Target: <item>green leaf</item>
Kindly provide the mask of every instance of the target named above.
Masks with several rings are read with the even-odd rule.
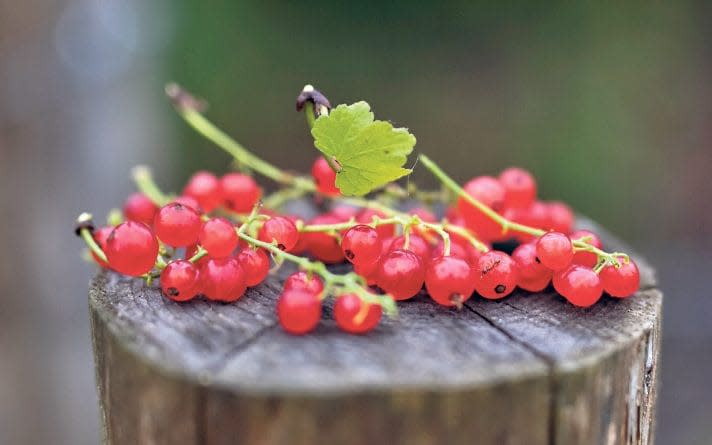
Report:
[[[343,195],[364,195],[377,188],[411,173],[411,170],[403,167],[416,142],[416,138],[404,128],[395,128],[388,122],[375,120],[368,103],[362,101],[349,105],[339,105],[328,114],[320,116],[315,122],[311,132],[314,138],[316,148],[329,158],[338,162],[342,170],[337,173],[336,185]]]

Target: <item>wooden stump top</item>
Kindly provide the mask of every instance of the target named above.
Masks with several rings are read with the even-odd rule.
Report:
[[[178,304],[162,297],[157,286],[147,288],[141,280],[122,277],[112,272],[100,272],[91,284],[90,299],[99,385],[103,404],[110,404],[108,377],[119,355],[131,357],[155,374],[227,397],[272,398],[343,398],[365,394],[444,394],[495,389],[492,397],[509,398],[502,408],[523,403],[520,418],[517,409],[509,409],[510,421],[541,423],[526,434],[528,443],[548,443],[550,437],[559,437],[561,443],[590,443],[567,441],[579,437],[610,437],[612,427],[617,435],[632,436],[630,443],[650,443],[654,399],[661,301],[652,269],[638,256],[633,256],[641,270],[641,292],[623,301],[606,297],[589,309],[576,309],[551,289],[535,295],[518,290],[506,299],[491,302],[474,296],[462,310],[442,308],[423,294],[400,304],[398,320],[385,319],[372,333],[359,337],[339,331],[332,319],[331,304],[326,305],[321,325],[310,335],[296,337],[284,333],[276,322],[275,303],[281,290],[280,277],[271,277],[263,284],[251,289],[235,304],[221,304],[201,300]],[[607,249],[624,248],[613,237],[602,234]],[[103,405],[106,426],[111,431],[111,408]],[[521,382],[522,392],[502,392],[502,388],[517,388]],[[503,429],[513,444],[519,436]],[[622,393],[626,403],[611,402]],[[499,402],[491,402],[493,416],[497,411]],[[488,414],[483,413],[482,425],[486,428]],[[587,416],[598,417],[593,423]]]

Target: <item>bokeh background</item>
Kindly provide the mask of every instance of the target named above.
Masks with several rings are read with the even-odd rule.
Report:
[[[132,191],[128,170],[137,163],[151,164],[162,187],[177,190],[195,169],[228,170],[228,158],[185,127],[162,96],[163,84],[172,79],[211,101],[210,117],[266,159],[306,171],[314,155],[303,117],[294,112],[294,99],[304,83],[313,83],[337,103],[368,99],[378,116],[409,127],[418,136],[417,150],[433,154],[459,181],[517,163],[536,173],[544,197],[566,200],[629,241],[656,265],[665,294],[662,379],[658,416],[658,444],[712,444],[712,391],[708,382],[712,358],[712,300],[708,278],[712,268],[712,8],[709,2],[620,2],[603,5],[592,2],[399,2],[279,2],[131,0],[0,0],[0,301],[0,443],[93,444],[100,440],[85,291],[94,269],[80,260],[81,243],[72,235],[73,220],[82,209],[101,217]],[[417,166],[414,179],[426,185],[433,181]]]

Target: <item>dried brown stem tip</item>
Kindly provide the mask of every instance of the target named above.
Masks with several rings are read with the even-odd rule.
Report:
[[[79,215],[76,221],[75,230],[75,234],[80,237],[82,229],[88,229],[92,234],[95,229],[92,219],[92,215],[88,213],[83,213]]]
[[[311,102],[314,106],[314,112],[316,117],[323,113],[321,111],[323,107],[328,111],[332,109],[329,100],[321,92],[317,90],[311,85],[306,85],[298,97],[296,103],[296,110],[301,111],[303,110],[307,102]]]
[[[168,83],[165,88],[165,92],[176,109],[180,111],[185,111],[190,110],[198,112],[202,112],[206,110],[208,105],[207,102],[194,96],[189,92],[176,83]]]

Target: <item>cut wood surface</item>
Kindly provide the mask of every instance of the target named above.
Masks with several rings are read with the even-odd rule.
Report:
[[[383,321],[375,331],[362,337],[341,333],[332,320],[330,303],[325,307],[323,321],[314,333],[299,338],[286,334],[277,326],[274,308],[286,270],[249,291],[235,304],[219,304],[200,299],[189,303],[174,303],[162,297],[157,287],[147,288],[142,281],[101,271],[91,284],[89,302],[105,442],[113,444],[440,444],[649,444],[653,441],[662,294],[657,290],[653,270],[638,256],[633,256],[641,268],[641,292],[625,301],[606,297],[590,309],[574,308],[551,289],[537,295],[519,291],[499,302],[473,297],[462,310],[440,308],[424,294],[399,305],[399,319]],[[603,233],[605,248],[625,249],[617,240]]]

